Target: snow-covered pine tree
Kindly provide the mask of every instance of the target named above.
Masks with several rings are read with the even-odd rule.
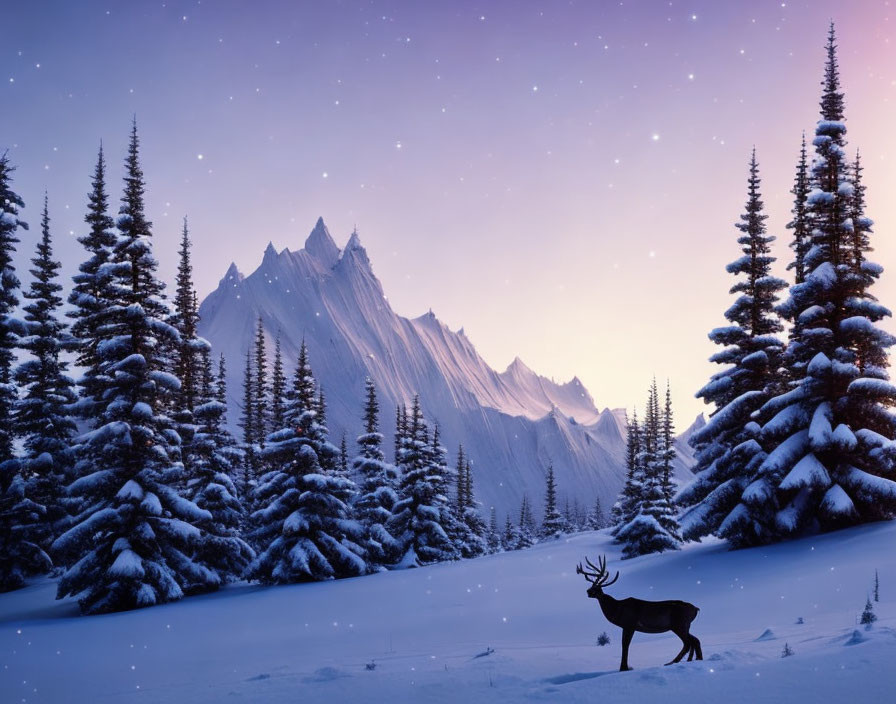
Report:
[[[415,396],[408,416],[405,420],[405,435],[399,449],[401,458],[398,500],[393,508],[393,515],[387,527],[401,547],[399,566],[412,567],[457,558],[456,549],[443,524],[446,515],[450,515],[447,497],[442,493],[445,479],[437,463],[434,459],[427,426],[420,406],[419,397]]]
[[[462,516],[468,504],[468,498],[466,492],[467,487],[466,474],[466,458],[462,444],[458,446],[456,473],[455,476],[456,481],[455,492],[455,510],[458,517]]]
[[[662,415],[660,442],[660,459],[662,463],[662,480],[664,493],[671,504],[675,493],[672,480],[673,468],[673,463],[677,455],[674,445],[674,424],[670,384],[667,378],[667,386],[665,394],[665,400]]]
[[[556,484],[553,463],[549,462],[546,474],[544,514],[542,523],[539,533],[539,537],[543,539],[553,538],[557,538],[561,536],[565,529],[565,522],[557,507]]]
[[[283,364],[281,342],[281,336],[279,331],[275,341],[275,352],[271,375],[271,428],[276,429],[283,427],[284,423],[284,417],[286,386],[286,377],[283,368]]]
[[[263,455],[264,462],[270,468],[259,480],[254,492],[255,511],[252,517],[252,538],[258,553],[247,571],[248,578],[267,584],[311,581],[362,575],[368,570],[359,544],[363,539],[361,526],[349,519],[349,505],[339,497],[352,495],[355,487],[350,480],[336,476],[321,466],[320,453],[325,451],[335,457],[336,450],[327,439],[327,429],[318,422],[318,405],[314,393],[316,384],[308,358],[306,345],[303,340],[296,370],[286,403],[284,427],[274,431],[268,436]]]
[[[468,455],[464,461],[464,492],[466,499],[466,505],[462,514],[461,519],[466,527],[468,537],[461,552],[463,557],[475,557],[485,554],[489,551],[489,528],[480,514],[480,502],[476,501],[475,494],[472,466]]]
[[[852,180],[853,194],[850,205],[850,216],[852,223],[852,229],[849,243],[851,268],[853,275],[862,276],[867,253],[873,251],[870,242],[871,229],[873,222],[865,216],[865,197],[866,187],[863,182],[862,175],[864,169],[861,165],[860,154],[857,149],[855,160],[852,165]]]
[[[616,532],[616,540],[623,544],[623,557],[628,558],[649,553],[678,549],[680,541],[679,529],[674,510],[664,488],[663,475],[664,461],[662,455],[662,420],[655,378],[650,387],[646,413],[642,430],[642,450],[639,462],[643,478],[637,502],[635,515]]]
[[[242,430],[242,449],[243,453],[241,478],[239,484],[239,488],[247,508],[251,513],[252,507],[251,502],[259,471],[258,463],[255,403],[252,349],[247,349],[243,380],[243,394],[240,420],[239,425]]]
[[[14,378],[23,394],[16,402],[14,416],[17,433],[23,440],[23,452],[19,460],[27,484],[26,490],[31,499],[45,508],[42,547],[46,549],[64,527],[67,513],[64,487],[70,482],[74,458],[71,446],[77,428],[68,408],[75,401],[74,383],[67,375],[67,362],[59,357],[68,341],[65,324],[60,320],[58,312],[63,300],[60,294],[62,287],[58,282],[59,263],[53,259],[48,202],[45,194],[40,236],[30,272],[33,278],[29,290],[23,294],[29,302],[24,307],[24,335],[20,339],[20,348],[29,354],[15,371]]]
[[[144,214],[144,180],[139,161],[139,142],[134,121],[126,162],[125,188],[118,223],[119,236],[114,248],[111,267],[113,300],[109,301],[103,324],[109,327],[109,343],[99,346],[100,366],[95,382],[102,386],[95,428],[79,438],[77,478],[68,488],[69,493],[82,499],[83,510],[72,527],[57,539],[52,547],[67,569],[58,584],[58,598],[77,595],[84,613],[100,613],[146,606],[178,599],[183,595],[183,586],[201,580],[205,570],[189,558],[200,532],[195,525],[211,516],[180,495],[175,487],[182,477],[182,467],[177,460],[179,439],[169,418],[159,412],[168,396],[177,393],[180,381],[165,370],[168,363],[161,351],[177,340],[177,332],[165,322],[169,312],[162,299],[164,285],[156,278],[157,263],[151,250],[151,226]]]
[[[502,536],[498,521],[496,509],[493,505],[490,510],[490,518],[487,539],[488,554],[494,554],[502,551]]]
[[[599,530],[605,527],[605,516],[604,516],[599,495],[595,497],[595,501],[592,509],[589,513],[586,519],[586,530]]]
[[[254,415],[253,423],[256,435],[257,452],[262,454],[267,435],[271,431],[270,424],[270,392],[267,381],[267,358],[265,332],[262,316],[258,316],[254,345],[254,353],[255,369],[253,377],[253,399],[254,405],[253,409]]]
[[[402,462],[405,446],[408,440],[407,435],[407,411],[404,404],[398,404],[396,407],[396,428],[394,438],[394,466],[399,469]]]
[[[757,492],[748,487],[740,517],[729,522],[725,533],[749,544],[820,530],[828,530],[896,515],[896,482],[891,480],[896,462],[896,417],[889,408],[896,402],[896,387],[889,383],[887,350],[896,340],[876,325],[891,312],[875,300],[869,290],[883,270],[880,266],[864,259],[857,263],[852,238],[856,227],[852,216],[860,217],[863,235],[870,232],[870,221],[855,210],[856,190],[844,149],[846,129],[833,23],[828,38],[820,117],[813,142],[816,153],[811,169],[812,190],[806,201],[812,227],[811,246],[805,257],[806,281],[793,286],[781,309],[787,318],[801,323],[787,350],[785,361],[792,388],[767,402],[761,413],[769,419],[762,428],[760,441],[768,448],[774,448],[757,471],[763,483]]]
[[[792,212],[793,218],[785,227],[793,231],[793,236],[789,246],[793,251],[794,259],[786,268],[794,271],[794,279],[797,284],[803,283],[806,274],[804,260],[811,243],[811,226],[807,209],[807,200],[811,187],[809,176],[805,133],[803,132],[799,159],[797,165],[794,185],[791,191],[794,197],[794,205]]]
[[[515,549],[524,549],[532,546],[537,543],[536,532],[536,527],[529,500],[528,495],[524,493],[521,501],[519,523],[516,535],[517,539],[515,545]]]
[[[26,496],[26,481],[20,470],[20,464],[14,459],[0,462],[0,593],[23,587],[29,577],[49,572],[53,565],[48,555],[41,546],[45,535],[46,509]]]
[[[73,276],[73,287],[68,299],[71,309],[66,315],[72,319],[70,333],[76,344],[76,363],[83,373],[78,381],[79,397],[75,411],[92,426],[96,421],[94,410],[101,401],[100,392],[105,388],[103,382],[95,382],[101,362],[98,350],[101,343],[109,338],[109,333],[102,323],[107,307],[107,302],[113,294],[110,285],[112,279],[110,270],[105,265],[110,261],[115,243],[114,222],[108,213],[108,197],[106,189],[104,152],[101,144],[92,180],[86,219],[89,231],[78,239],[89,257],[79,266],[79,272]]]
[[[202,581],[187,584],[184,590],[190,593],[212,591],[222,585],[240,578],[256,554],[240,536],[245,513],[232,477],[242,456],[236,442],[226,427],[226,381],[223,355],[220,360],[216,380],[213,376],[209,350],[203,348],[199,352],[200,364],[200,377],[194,380],[197,384],[193,416],[196,427],[191,448],[192,464],[187,487],[188,494],[198,507],[210,514],[210,518],[197,523],[202,532],[196,543],[192,558],[194,562],[206,568]]]
[[[386,527],[390,520],[397,498],[395,488],[397,484],[397,474],[394,466],[387,463],[382,449],[383,437],[379,430],[379,407],[374,382],[368,377],[365,382],[364,431],[357,439],[359,454],[352,462],[353,472],[360,477],[359,495],[354,504],[355,519],[360,522],[363,529],[362,545],[371,568],[379,571],[400,558],[398,545]]]
[[[618,499],[614,505],[611,513],[612,535],[616,536],[618,530],[635,516],[639,499],[641,495],[644,478],[644,473],[642,464],[643,454],[643,442],[640,425],[637,415],[637,410],[633,410],[631,419],[627,419],[626,450],[626,478]]]
[[[503,550],[508,551],[519,549],[520,533],[518,529],[514,524],[511,519],[509,511],[505,517],[505,523],[502,538],[502,546]]]
[[[683,538],[694,541],[712,533],[724,534],[736,545],[761,542],[764,521],[755,522],[749,517],[766,510],[773,491],[760,468],[766,456],[759,438],[759,426],[752,416],[781,388],[779,372],[784,346],[777,335],[783,327],[774,310],[779,291],[787,287],[784,281],[772,276],[770,246],[774,238],[766,234],[764,206],[761,198],[759,168],[754,148],[750,161],[746,209],[737,225],[742,256],[727,266],[727,271],[739,278],[729,292],[739,295],[724,315],[732,324],[712,331],[708,337],[723,348],[710,361],[724,365],[696,395],[716,407],[707,424],[692,435],[690,443],[696,450],[695,479],[680,491],[675,500],[686,509],[681,518]]]
[[[0,463],[13,458],[13,441],[15,433],[13,415],[13,410],[17,395],[12,376],[12,367],[17,338],[13,331],[14,323],[12,316],[19,303],[16,291],[20,285],[13,262],[18,229],[27,230],[29,225],[19,218],[19,208],[25,207],[22,199],[11,188],[12,174],[14,169],[5,152],[0,155]]]

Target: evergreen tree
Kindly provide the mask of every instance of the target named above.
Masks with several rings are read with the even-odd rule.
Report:
[[[475,497],[472,468],[469,458],[465,456],[463,463],[463,490],[465,498],[465,506],[458,519],[464,526],[464,540],[461,549],[461,556],[467,558],[476,557],[485,554],[489,551],[490,531],[480,513],[480,504]]]
[[[100,369],[95,381],[102,386],[95,429],[82,436],[78,450],[77,478],[68,488],[69,493],[82,499],[83,510],[73,526],[56,540],[53,547],[67,568],[58,585],[58,597],[77,595],[84,613],[107,612],[156,604],[181,598],[184,586],[202,580],[205,570],[189,558],[200,531],[195,525],[211,516],[180,495],[175,487],[182,477],[182,467],[177,460],[179,441],[171,419],[159,412],[169,397],[179,390],[179,381],[165,370],[168,362],[161,353],[177,341],[177,332],[166,323],[168,313],[151,248],[151,226],[144,214],[144,178],[139,162],[139,143],[134,122],[126,162],[125,188],[118,224],[119,236],[112,253],[111,290],[114,294],[103,320],[114,343],[99,347]]]
[[[811,175],[814,188],[806,201],[812,229],[811,247],[805,255],[806,281],[793,286],[781,309],[788,319],[801,321],[784,358],[792,388],[767,402],[761,412],[766,419],[759,441],[773,450],[757,469],[757,480],[744,493],[740,506],[722,533],[738,544],[755,544],[808,532],[831,529],[896,516],[896,483],[884,475],[892,476],[896,462],[892,439],[896,433],[896,418],[889,409],[896,401],[896,388],[889,383],[887,350],[896,340],[876,325],[891,314],[868,292],[883,268],[866,260],[858,261],[853,240],[856,190],[844,150],[846,130],[839,79],[833,23],[828,38],[820,117],[813,142],[816,152]],[[863,237],[870,231],[870,221],[861,216],[861,250],[867,250]]]
[[[502,540],[504,551],[516,550],[520,548],[520,532],[512,522],[509,512],[505,518],[505,525]]]
[[[492,505],[490,512],[490,517],[487,540],[488,553],[492,554],[501,552],[502,548],[502,536],[498,522],[496,509]]]
[[[445,517],[450,515],[447,496],[442,493],[445,479],[430,443],[427,425],[420,407],[419,398],[415,396],[409,416],[406,420],[406,435],[400,446],[401,465],[398,500],[393,508],[393,515],[387,528],[401,547],[400,565],[410,567],[456,558],[456,549],[444,526]]]
[[[792,210],[793,219],[785,226],[794,232],[790,245],[794,255],[794,260],[787,266],[788,270],[793,270],[795,283],[800,284],[805,280],[805,257],[811,244],[811,228],[807,208],[807,199],[811,189],[809,177],[805,133],[803,133],[799,160],[797,166],[794,185],[791,191],[794,197],[794,206]]]
[[[256,554],[242,538],[240,530],[244,517],[244,510],[232,477],[242,457],[235,440],[226,428],[226,394],[224,360],[222,355],[219,364],[217,378],[213,376],[208,350],[200,350],[201,371],[194,413],[196,428],[192,446],[193,458],[191,474],[187,487],[189,496],[201,510],[207,511],[210,518],[199,523],[202,532],[193,554],[193,561],[205,568],[202,578],[186,586],[188,592],[211,591],[240,577]]]
[[[362,544],[372,569],[380,569],[400,558],[398,545],[386,527],[392,516],[392,511],[397,501],[396,487],[397,475],[395,468],[386,462],[382,449],[383,435],[379,431],[379,407],[374,383],[368,377],[365,383],[366,399],[364,409],[364,432],[358,438],[359,454],[352,462],[353,471],[360,477],[359,496],[354,505],[355,516],[363,528]]]
[[[466,472],[466,459],[462,445],[458,447],[456,475],[455,501],[456,513],[458,516],[462,516],[468,505]]]
[[[394,465],[399,468],[402,462],[404,447],[407,440],[407,413],[404,404],[399,404],[396,408],[396,429],[394,437]]]
[[[361,575],[368,570],[359,544],[363,539],[359,526],[348,519],[350,507],[343,498],[354,494],[354,483],[326,470],[319,459],[322,453],[334,457],[337,451],[327,439],[327,429],[318,421],[318,405],[314,396],[315,382],[303,340],[296,370],[286,404],[284,427],[273,432],[267,438],[263,459],[270,468],[260,479],[254,493],[253,539],[259,551],[247,573],[250,578],[267,584],[310,581]]]
[[[544,516],[539,537],[544,538],[558,538],[565,530],[564,520],[557,508],[556,485],[553,464],[549,463],[546,475],[546,486]],[[570,521],[566,520],[567,526]]]
[[[527,494],[524,494],[521,501],[520,513],[518,529],[516,536],[516,542],[515,549],[522,549],[530,547],[536,543],[536,526]]]
[[[29,577],[46,573],[53,568],[51,560],[41,546],[45,531],[46,511],[43,506],[26,497],[26,482],[20,470],[19,463],[14,460],[0,461],[0,593],[23,587]]]
[[[605,520],[599,496],[595,496],[595,502],[591,511],[587,516],[585,525],[587,530],[599,530],[605,527]]]
[[[117,235],[113,232],[114,223],[108,212],[108,197],[106,189],[104,152],[101,144],[96,163],[85,221],[89,227],[88,232],[78,238],[88,256],[73,278],[73,287],[68,299],[72,309],[66,314],[73,320],[70,333],[76,342],[76,363],[82,370],[82,377],[78,380],[79,394],[76,410],[78,415],[94,427],[96,420],[95,410],[101,402],[101,392],[105,387],[101,380],[96,380],[102,361],[98,349],[102,342],[109,339],[109,334],[103,322],[109,302],[113,296],[111,288],[112,276],[107,264],[111,258]]]
[[[618,499],[612,510],[611,520],[613,527],[612,533],[615,537],[618,530],[635,516],[639,499],[641,495],[644,478],[644,471],[641,463],[643,458],[643,447],[640,424],[637,417],[637,411],[634,409],[631,420],[627,420],[626,449],[626,478]]]
[[[283,365],[280,334],[278,333],[275,343],[275,353],[271,376],[271,424],[273,429],[278,429],[284,426],[285,397],[286,389],[286,377],[283,369]]]
[[[766,457],[760,438],[759,426],[752,416],[780,389],[779,372],[784,345],[777,335],[783,328],[774,311],[778,292],[787,285],[771,275],[770,243],[775,239],[766,233],[758,165],[754,149],[751,159],[746,210],[736,227],[740,230],[741,257],[728,265],[727,270],[739,278],[730,291],[739,296],[725,314],[731,325],[713,330],[708,337],[724,348],[710,359],[725,366],[696,395],[717,407],[707,424],[692,435],[690,442],[696,451],[695,479],[678,494],[677,502],[688,508],[681,518],[684,539],[695,540],[712,533],[725,534],[734,544],[749,543],[761,540],[763,528],[749,516],[765,509],[765,497],[772,492],[760,468]]]
[[[254,425],[256,433],[256,443],[258,447],[258,452],[262,452],[267,434],[270,430],[269,414],[270,406],[270,392],[267,381],[267,366],[265,332],[261,316],[258,317],[254,347],[255,372],[253,378]]]
[[[852,275],[861,277],[868,252],[873,251],[870,242],[871,227],[874,223],[865,216],[865,197],[866,187],[862,180],[862,173],[864,169],[861,165],[860,155],[857,150],[855,160],[852,166],[852,187],[853,191],[850,206],[851,229],[848,248]]]
[[[182,382],[176,401],[177,410],[191,414],[196,405],[199,392],[201,369],[200,353],[203,346],[198,345],[197,326],[199,318],[195,303],[196,299],[192,275],[193,271],[190,252],[191,246],[187,220],[185,216],[183,223],[174,301],[174,310],[168,322],[180,333],[180,340],[175,353],[174,373]]]
[[[649,553],[677,549],[680,541],[679,529],[675,514],[664,486],[664,468],[661,415],[655,379],[650,387],[646,414],[642,430],[642,449],[638,462],[643,477],[636,503],[634,516],[617,530],[615,538],[624,545],[622,556],[626,558]]]
[[[24,395],[15,405],[15,422],[17,433],[23,439],[22,472],[27,481],[26,493],[38,504],[46,508],[43,547],[48,548],[60,527],[59,523],[66,515],[62,488],[68,483],[74,460],[71,446],[76,427],[67,407],[75,400],[74,383],[66,374],[67,363],[59,357],[67,339],[64,323],[59,320],[58,311],[62,303],[58,278],[59,263],[53,259],[47,199],[45,195],[41,226],[41,235],[31,271],[33,281],[24,296],[30,302],[24,306],[25,335],[20,339],[20,347],[29,354],[15,371],[14,377]]]
[[[0,463],[13,458],[13,440],[15,432],[13,424],[13,410],[16,399],[16,389],[12,382],[12,367],[17,338],[13,330],[16,322],[11,317],[19,303],[16,291],[20,286],[13,263],[16,243],[20,240],[15,236],[18,229],[28,230],[28,225],[19,218],[19,209],[24,207],[23,201],[11,188],[12,173],[15,169],[9,162],[6,152],[0,156]]]
[[[674,445],[674,425],[671,401],[671,392],[668,379],[665,397],[665,402],[662,417],[660,460],[662,461],[662,481],[664,494],[669,502],[673,500],[674,490],[672,479],[673,469],[672,465],[677,455]]]
[[[243,395],[241,413],[241,418],[239,424],[243,432],[242,447],[243,452],[241,485],[240,490],[242,494],[249,503],[247,507],[251,509],[251,500],[258,473],[258,465],[255,392],[255,385],[253,377],[253,361],[251,347],[247,352],[243,380]]]

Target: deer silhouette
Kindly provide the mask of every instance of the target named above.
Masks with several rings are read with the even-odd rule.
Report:
[[[619,571],[610,581],[605,557],[600,557],[596,566],[586,558],[587,570],[579,563],[576,572],[583,575],[591,585],[587,592],[587,597],[597,599],[606,620],[623,629],[622,644],[622,655],[620,671],[632,670],[628,663],[629,646],[635,632],[654,633],[673,632],[683,641],[683,647],[676,657],[666,665],[678,663],[686,653],[690,662],[695,656],[698,661],[703,659],[700,641],[689,632],[691,623],[697,616],[699,608],[687,602],[675,600],[659,601],[647,601],[631,597],[619,600],[605,593],[602,589],[615,583],[619,576]]]

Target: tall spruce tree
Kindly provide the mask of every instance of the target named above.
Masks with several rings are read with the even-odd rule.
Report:
[[[15,273],[14,263],[15,246],[18,242],[17,229],[28,230],[28,224],[19,218],[19,208],[25,207],[22,199],[11,188],[12,174],[15,169],[9,162],[6,152],[0,155],[0,463],[13,458],[13,440],[15,433],[13,422],[13,410],[17,395],[12,376],[12,368],[17,337],[14,332],[15,322],[12,316],[19,303],[17,293],[20,283]]]
[[[786,268],[794,271],[794,282],[800,285],[805,279],[805,257],[811,244],[811,226],[807,209],[807,200],[811,187],[809,176],[805,133],[803,132],[799,159],[797,165],[794,185],[791,191],[794,197],[794,205],[792,211],[793,219],[785,226],[794,232],[789,246],[793,251],[794,259]]]
[[[88,232],[77,239],[85,250],[88,258],[79,266],[78,273],[73,276],[73,287],[68,299],[71,309],[67,314],[72,320],[70,333],[76,342],[76,362],[83,372],[78,380],[79,396],[76,408],[77,414],[93,427],[97,421],[95,410],[102,401],[101,394],[105,387],[102,379],[97,380],[102,360],[98,350],[101,343],[109,339],[109,333],[103,321],[113,294],[111,287],[112,273],[106,265],[111,259],[113,248],[117,240],[114,231],[114,221],[108,213],[108,197],[106,189],[104,152],[101,144],[92,179],[87,212],[85,221],[89,227]]]
[[[387,463],[382,449],[383,435],[379,431],[379,407],[374,383],[368,377],[365,382],[364,431],[357,439],[359,454],[352,462],[353,471],[360,477],[359,494],[354,506],[355,517],[363,527],[362,543],[372,570],[381,570],[399,558],[399,546],[386,528],[392,516],[392,511],[398,498],[395,489],[397,482],[397,474],[394,466]]]
[[[560,513],[557,506],[556,484],[553,464],[549,462],[545,480],[545,504],[543,520],[538,537],[545,538],[556,538],[560,536],[566,528],[564,517]]]
[[[267,360],[265,331],[262,316],[258,317],[254,345],[254,351],[255,371],[253,377],[254,425],[256,433],[256,441],[259,453],[263,450],[267,435],[270,431],[270,391],[267,380]]]
[[[844,102],[840,84],[833,22],[828,37],[820,116],[813,142],[816,154],[811,171],[812,190],[806,201],[812,227],[811,246],[805,255],[806,281],[793,286],[781,309],[788,319],[800,322],[784,359],[793,388],[766,402],[761,414],[769,419],[762,428],[760,442],[773,449],[757,470],[757,480],[745,491],[737,515],[728,521],[724,534],[737,544],[755,544],[808,532],[832,529],[896,515],[896,482],[892,481],[896,456],[892,440],[896,434],[896,418],[889,409],[896,401],[896,388],[889,383],[887,350],[896,340],[876,325],[891,313],[874,299],[869,289],[883,271],[880,266],[866,260],[857,263],[853,244],[856,189],[845,152]],[[862,233],[870,232],[870,220],[860,222]]]
[[[222,585],[240,578],[256,554],[241,537],[241,528],[244,518],[244,511],[233,477],[241,456],[235,440],[226,428],[226,375],[223,355],[219,361],[217,378],[213,374],[209,351],[203,348],[199,351],[200,369],[194,414],[196,429],[192,444],[193,463],[187,486],[188,495],[200,509],[207,511],[210,517],[198,523],[202,533],[196,543],[192,558],[195,563],[204,567],[203,578],[187,585],[186,592],[203,592],[215,590]]]
[[[349,519],[350,506],[341,498],[354,495],[354,485],[349,479],[336,476],[322,466],[321,455],[336,456],[337,452],[327,438],[327,428],[318,422],[318,404],[314,394],[316,384],[303,340],[296,370],[286,404],[285,425],[268,436],[263,455],[264,462],[270,468],[260,479],[254,493],[255,512],[252,517],[252,537],[259,553],[248,569],[248,577],[263,583],[284,583],[320,580],[361,575],[368,569],[364,559],[360,526]]]
[[[286,376],[283,369],[283,364],[281,342],[281,336],[279,331],[275,341],[275,351],[271,374],[271,390],[270,394],[271,404],[271,425],[272,429],[277,429],[283,427],[284,422],[286,383]]]
[[[753,529],[741,524],[745,516],[742,502],[750,502],[755,491],[765,485],[759,469],[766,457],[760,438],[760,428],[752,416],[781,388],[779,370],[785,345],[777,336],[783,327],[774,310],[778,295],[787,284],[770,273],[774,258],[770,253],[770,244],[775,238],[766,234],[765,215],[761,198],[759,169],[754,148],[750,162],[746,209],[736,226],[740,231],[741,256],[726,267],[727,271],[739,278],[729,292],[739,296],[725,314],[731,325],[711,331],[709,338],[724,348],[710,359],[724,365],[696,395],[716,407],[707,424],[691,436],[690,443],[697,451],[696,478],[678,493],[677,502],[687,508],[681,519],[683,538],[693,540],[713,533],[726,534],[761,532],[759,526]],[[798,256],[802,246],[798,241],[794,245]]]
[[[490,510],[490,518],[487,539],[488,553],[494,554],[502,551],[502,536],[498,521],[496,509],[493,505]]]
[[[444,493],[445,478],[439,460],[435,458],[426,422],[420,406],[419,397],[415,396],[409,414],[405,422],[405,433],[399,450],[401,458],[398,500],[393,508],[393,515],[387,527],[401,547],[400,566],[411,567],[452,559],[458,555],[444,524],[445,519],[450,513],[447,497]]]
[[[58,282],[59,263],[53,257],[47,196],[45,196],[41,224],[41,237],[37,245],[30,272],[33,278],[30,288],[23,296],[29,301],[24,307],[24,335],[20,340],[20,348],[29,354],[15,371],[14,377],[24,395],[17,402],[15,408],[15,423],[18,435],[23,438],[22,470],[27,481],[27,490],[32,499],[46,509],[43,546],[46,550],[63,526],[60,522],[67,514],[63,490],[70,480],[74,460],[71,444],[77,428],[67,407],[75,400],[74,383],[66,374],[67,362],[59,357],[67,341],[66,326],[59,318],[62,285]]]
[[[672,505],[664,486],[664,469],[662,431],[662,420],[655,378],[649,390],[647,410],[641,432],[642,440],[639,462],[642,479],[634,509],[634,516],[627,522],[619,527],[615,535],[617,541],[623,544],[623,557],[627,558],[654,552],[677,549],[680,541],[679,528]]]
[[[258,462],[256,421],[255,386],[253,375],[253,362],[251,346],[247,351],[244,370],[240,425],[242,432],[242,474],[240,482],[240,491],[244,499],[248,503],[247,508],[251,508],[252,493],[258,476]]]
[[[15,432],[13,411],[17,396],[12,377],[13,352],[17,339],[13,329],[21,328],[11,317],[19,302],[15,291],[19,286],[13,263],[18,229],[27,230],[29,225],[19,218],[19,209],[24,207],[23,201],[11,188],[13,168],[6,154],[0,155],[0,592],[22,587],[28,577],[47,572],[53,565],[41,545],[47,510],[29,497],[20,462],[13,455],[13,443]]]
[[[521,501],[518,528],[516,535],[517,539],[515,549],[523,549],[533,546],[537,541],[536,534],[537,528],[528,495],[524,493]]]
[[[617,500],[612,509],[611,522],[613,527],[612,534],[615,536],[619,529],[630,521],[637,514],[638,500],[641,495],[644,479],[644,469],[642,465],[643,456],[643,446],[640,422],[639,424],[636,408],[632,414],[631,419],[627,419],[626,448],[626,478]]]
[[[99,613],[152,605],[181,598],[184,586],[201,579],[204,569],[189,558],[200,532],[195,525],[211,516],[180,495],[175,487],[182,477],[182,465],[177,461],[178,439],[171,420],[160,412],[169,396],[179,390],[178,379],[165,371],[169,363],[161,353],[177,340],[177,332],[165,322],[169,312],[162,299],[163,285],[156,277],[157,263],[151,252],[151,223],[145,218],[143,173],[139,161],[139,142],[134,121],[126,161],[125,187],[118,222],[119,236],[112,253],[112,294],[104,320],[113,343],[99,347],[101,362],[96,382],[103,385],[96,428],[80,438],[78,450],[77,478],[67,490],[83,500],[84,509],[73,526],[56,540],[53,547],[67,568],[58,585],[58,597],[78,595],[83,612]]]

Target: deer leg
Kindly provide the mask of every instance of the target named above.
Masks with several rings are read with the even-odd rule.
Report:
[[[622,659],[620,669],[620,671],[625,671],[633,669],[628,664],[628,653],[630,644],[634,633],[634,629],[624,629],[622,639]]]
[[[674,659],[666,664],[667,665],[678,663],[682,658],[688,652],[691,647],[690,637],[687,632],[683,634],[676,632],[676,635],[682,640],[683,644],[682,650],[678,654]]]
[[[691,643],[691,652],[687,660],[691,662],[692,656],[696,654],[696,660],[703,660],[702,650],[700,642],[694,635],[690,635]]]

